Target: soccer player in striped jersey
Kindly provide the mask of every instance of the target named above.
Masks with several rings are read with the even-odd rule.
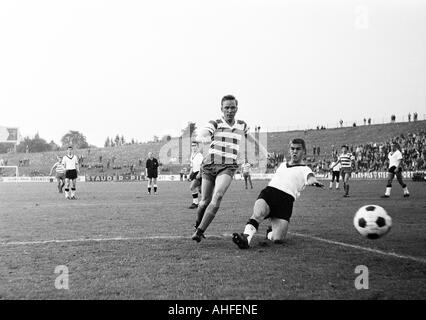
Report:
[[[355,159],[352,153],[348,152],[349,149],[347,145],[343,145],[341,150],[341,154],[339,156],[337,162],[329,169],[333,170],[333,168],[339,164],[341,165],[341,173],[343,180],[344,191],[345,191],[344,197],[349,197],[349,180],[351,176],[353,163],[354,159]]]
[[[198,198],[200,191],[201,179],[197,179],[198,174],[200,170],[203,160],[203,155],[200,150],[198,141],[193,141],[191,145],[192,150],[191,157],[191,167],[189,175],[189,181],[191,181],[190,189],[191,191],[193,201],[189,209],[194,209],[198,208],[199,201]]]
[[[238,110],[238,101],[233,95],[227,95],[222,98],[221,103],[221,110],[223,114],[221,119],[210,121],[207,126],[198,133],[196,140],[201,142],[210,141],[208,153],[205,157],[202,167],[202,184],[201,199],[197,211],[197,219],[195,224],[196,230],[192,237],[193,240],[200,242],[204,236],[204,233],[214,218],[220,206],[221,201],[232,181],[235,173],[238,167],[237,161],[239,150],[239,144],[242,139],[246,138],[251,142],[257,143],[255,139],[250,135],[248,125],[243,121],[234,118]],[[259,145],[263,154],[267,155],[267,151],[263,146]]]
[[[389,162],[388,179],[386,188],[385,193],[381,198],[389,198],[391,193],[392,183],[395,176],[396,176],[399,183],[403,189],[403,197],[409,197],[409,193],[408,189],[406,185],[402,179],[402,168],[401,164],[403,157],[398,143],[394,142],[392,145],[392,149],[388,155]]]
[[[67,155],[63,157],[62,162],[65,168],[65,181],[66,185],[65,190],[65,199],[76,199],[75,192],[76,194],[76,180],[78,176],[79,170],[79,165],[77,156],[73,154],[73,147],[69,146],[67,150]],[[71,193],[70,190],[70,182],[72,182],[71,187]]]
[[[58,182],[58,189],[59,193],[63,193],[63,188],[65,184],[65,168],[63,164],[62,163],[62,159],[58,154],[57,159],[57,161],[52,167],[50,171],[49,176],[51,176],[54,169],[55,169],[57,182]]]
[[[291,160],[286,163],[282,163],[272,178],[267,187],[263,189],[255,202],[252,215],[246,225],[243,233],[233,233],[232,241],[241,249],[248,249],[251,241],[254,235],[257,231],[260,223],[265,219],[270,219],[271,225],[267,231],[267,238],[275,243],[282,243],[286,236],[293,208],[293,203],[299,196],[306,186],[314,186],[324,188],[323,184],[318,181],[312,171],[303,161],[306,151],[305,141],[302,139],[293,139],[289,147]]]

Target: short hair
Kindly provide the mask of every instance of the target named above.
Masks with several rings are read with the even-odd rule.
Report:
[[[392,145],[397,147],[397,149],[400,149],[400,146],[398,142],[393,142]]]
[[[304,140],[300,138],[294,138],[296,139],[292,139],[290,142],[290,144],[298,144],[302,145],[303,150],[306,151],[306,145]]]
[[[67,150],[68,149],[73,149],[73,147],[72,146],[68,146]]]
[[[236,98],[234,97],[236,96],[230,95],[226,95],[222,98],[221,102],[221,106],[223,106],[223,102],[226,101],[230,101],[234,100],[236,101],[236,105],[238,106],[238,102]]]
[[[192,141],[191,144],[192,145],[198,146],[199,144],[200,143],[196,141]]]
[[[349,149],[348,145],[345,145],[345,144],[340,147],[343,148]]]

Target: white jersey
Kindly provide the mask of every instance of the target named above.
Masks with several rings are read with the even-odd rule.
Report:
[[[276,188],[292,196],[296,199],[300,196],[300,192],[304,189],[307,183],[308,175],[313,173],[309,167],[305,165],[293,165],[282,163],[278,168],[275,173],[268,185],[272,187]]]
[[[341,167],[341,164],[339,163],[338,162],[336,166],[336,162],[332,162],[330,165],[331,168],[333,168],[332,171],[340,171]]]
[[[66,170],[74,170],[77,168],[78,162],[78,157],[75,155],[74,155],[71,157],[70,158],[67,154],[66,156],[64,156],[62,160],[62,164],[63,164]]]
[[[388,156],[389,162],[389,168],[391,168],[393,166],[398,167],[400,163],[403,158],[402,153],[398,150],[394,151],[396,152],[389,152]]]
[[[199,172],[204,158],[201,152],[196,152],[196,153],[191,155],[191,166],[192,172]]]
[[[247,173],[250,174],[251,172],[251,164],[249,163],[245,163],[240,167],[242,167],[242,171],[243,173]]]

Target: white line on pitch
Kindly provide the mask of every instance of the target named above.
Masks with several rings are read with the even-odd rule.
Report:
[[[130,237],[97,238],[89,238],[67,239],[48,240],[28,241],[22,241],[0,242],[0,246],[32,245],[56,243],[67,243],[90,242],[98,242],[121,241],[132,241],[155,240],[163,240],[190,239],[190,236],[167,235],[160,236]],[[426,259],[422,258],[398,254],[360,246],[326,239],[314,236],[293,232],[289,232],[290,235],[306,238],[335,245],[337,245],[370,252],[377,254],[403,259],[410,260],[422,263],[426,263]],[[208,238],[217,238],[230,237],[232,234],[224,234],[220,235],[208,235]]]
[[[318,241],[336,245],[353,248],[356,249],[371,252],[378,254],[404,259],[410,260],[422,263],[426,263],[426,259],[423,258],[404,255],[398,254],[392,252],[388,252],[376,249],[354,245],[336,241],[326,239],[314,236],[299,233],[289,232],[289,234],[300,237],[316,240]]]

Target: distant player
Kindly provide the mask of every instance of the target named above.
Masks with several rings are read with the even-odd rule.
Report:
[[[59,193],[63,193],[63,188],[65,184],[65,173],[66,171],[64,166],[62,163],[62,156],[61,158],[58,154],[57,159],[57,161],[52,167],[50,171],[49,176],[51,176],[53,172],[54,168],[55,169],[56,175],[55,174],[58,184],[58,189]]]
[[[153,187],[154,191],[154,194],[157,194],[157,185],[158,169],[159,165],[157,159],[153,157],[153,153],[149,151],[148,156],[148,158],[146,162],[146,175],[148,179],[148,187],[147,185],[148,190],[148,194],[151,194],[151,188]]]
[[[248,125],[243,121],[234,118],[238,110],[238,102],[235,97],[231,95],[227,95],[222,98],[221,103],[222,118],[210,121],[207,126],[200,131],[197,138],[198,141],[210,141],[210,145],[208,153],[204,160],[202,168],[202,184],[201,199],[197,211],[197,219],[195,224],[196,230],[192,237],[193,240],[200,242],[204,236],[204,233],[214,218],[219,209],[222,200],[233,179],[234,174],[238,167],[237,161],[239,150],[239,143],[245,137],[251,142],[258,143],[250,134]],[[266,150],[262,150],[262,154],[267,154]]]
[[[353,153],[348,152],[349,149],[347,145],[343,145],[341,150],[341,154],[339,155],[338,160],[332,167],[331,165],[331,169],[332,171],[336,165],[340,164],[341,166],[341,173],[343,180],[345,194],[344,192],[344,197],[349,197],[349,180],[351,176],[352,170],[353,162],[355,158],[352,154]]]
[[[339,163],[337,163],[337,157],[334,157],[334,161],[330,164],[331,171],[330,169],[332,175],[329,187],[330,191],[331,190],[333,186],[333,182],[336,181],[335,183],[335,187],[337,191],[339,188],[340,172],[341,168],[341,164]]]
[[[77,156],[73,154],[73,147],[69,146],[67,149],[67,155],[63,157],[62,162],[65,168],[65,185],[66,183],[65,192],[65,199],[76,199],[76,180],[78,176],[79,170],[79,165]],[[70,181],[71,183],[71,193],[70,190]]]
[[[197,179],[203,160],[203,155],[200,150],[199,143],[194,141],[191,145],[192,152],[191,155],[191,167],[189,177],[189,181],[191,181],[190,189],[192,196],[192,203],[189,209],[194,209],[198,208],[199,201],[198,199],[200,191],[201,183],[201,179]]]
[[[386,188],[385,193],[381,198],[389,198],[391,193],[392,186],[392,182],[395,176],[396,176],[399,183],[403,189],[403,197],[409,197],[409,193],[408,189],[406,185],[402,179],[402,168],[401,164],[403,157],[398,143],[392,143],[392,150],[389,152],[388,157],[389,161],[388,180]]]
[[[266,188],[263,189],[255,202],[252,216],[246,225],[243,233],[233,233],[232,241],[241,249],[248,249],[254,235],[257,231],[260,223],[265,219],[269,218],[272,226],[267,229],[267,239],[279,243],[283,242],[286,236],[293,209],[293,203],[299,197],[302,190],[307,186],[314,186],[323,188],[323,184],[318,181],[312,171],[303,161],[306,151],[305,141],[302,139],[293,139],[290,144],[289,148],[291,160],[280,165]]]
[[[248,189],[248,181],[250,184],[252,190],[253,188],[253,186],[251,178],[251,168],[253,166],[249,163],[247,159],[246,158],[244,162],[241,166],[241,168],[243,176],[245,183],[245,189]]]

